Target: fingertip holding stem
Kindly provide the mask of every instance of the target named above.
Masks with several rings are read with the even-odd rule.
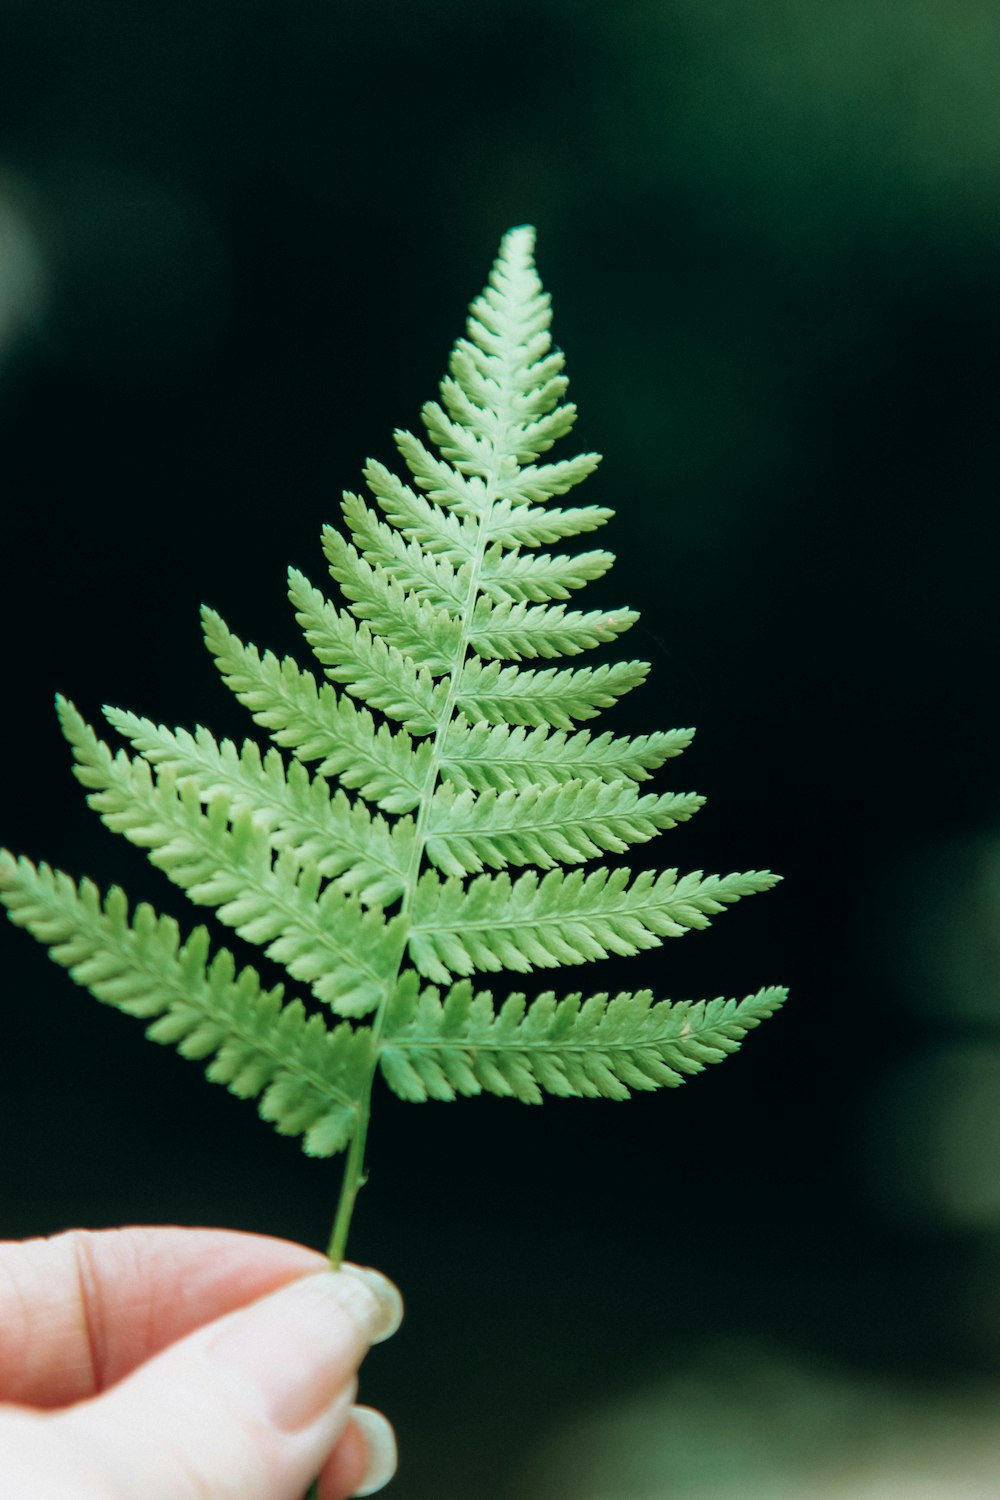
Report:
[[[384,1342],[397,1332],[403,1320],[404,1306],[401,1294],[393,1282],[382,1273],[372,1268],[345,1262],[340,1268],[342,1272],[359,1280],[373,1293],[379,1305],[381,1316],[370,1335],[372,1344]]]
[[[319,1421],[328,1426],[346,1394],[353,1400],[356,1371],[376,1331],[385,1324],[384,1308],[375,1293],[360,1278],[322,1271],[296,1281],[245,1310],[222,1321],[206,1339],[206,1351],[215,1364],[250,1386],[269,1420],[277,1429],[293,1434]]]

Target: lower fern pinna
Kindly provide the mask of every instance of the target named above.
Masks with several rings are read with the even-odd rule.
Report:
[[[324,551],[346,606],[334,606],[300,572],[290,572],[290,600],[324,678],[241,642],[212,610],[204,610],[205,637],[225,682],[276,745],[218,743],[206,729],[172,731],[117,708],[104,714],[132,749],[113,752],[66,700],[59,714],[91,806],[190,897],[283,967],[316,1005],[284,997],[197,928],[183,941],[176,921],[92,884],[2,853],[0,893],[14,922],[27,928],[100,1000],[150,1022],[146,1035],[207,1063],[208,1077],[260,1102],[260,1113],[316,1157],[348,1152],[329,1253],[340,1264],[362,1173],[374,1074],[405,1100],[449,1099],[486,1091],[536,1103],[543,1093],[626,1098],[631,1090],[673,1085],[727,1054],[785,998],[771,987],[743,999],[672,1003],[639,993],[509,995],[500,1006],[469,978],[477,971],[525,973],[645,950],[707,923],[726,905],[776,882],[769,872],[710,876],[583,866],[688,820],[704,800],[691,794],[641,792],[641,783],[691,741],[690,729],[626,737],[577,729],[644,680],[649,666],[636,660],[581,668],[519,665],[575,655],[610,642],[636,621],[631,609],[575,611],[562,602],[614,561],[606,550],[553,554],[540,549],[603,525],[608,508],[552,504],[596,468],[597,455],[540,461],[574,423],[559,352],[550,346],[548,302],[533,267],[531,229],[510,231],[434,401],[421,412],[428,442],[404,431],[394,436],[410,480],[373,461],[364,471],[370,497],[344,495],[345,534],[327,528]]]

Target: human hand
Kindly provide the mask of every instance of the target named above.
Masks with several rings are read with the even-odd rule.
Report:
[[[380,1273],[349,1267],[332,1273],[324,1256],[285,1241],[224,1231],[168,1228],[135,1228],[104,1232],[73,1231],[48,1240],[0,1244],[0,1494],[23,1500],[287,1500],[301,1500],[313,1478],[320,1473],[319,1500],[375,1493],[396,1468],[392,1428],[381,1414],[352,1407],[358,1367],[370,1345],[396,1330],[401,1314],[400,1294]]]

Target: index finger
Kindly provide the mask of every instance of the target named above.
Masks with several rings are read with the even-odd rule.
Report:
[[[328,1267],[325,1257],[302,1246],[269,1237],[221,1230],[140,1227],[97,1232],[74,1230],[50,1239],[0,1243],[0,1400],[46,1408],[62,1406],[97,1394],[183,1335],[296,1279]]]

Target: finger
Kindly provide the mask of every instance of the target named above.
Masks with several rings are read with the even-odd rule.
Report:
[[[204,1500],[300,1500],[313,1476],[320,1471],[350,1421],[358,1367],[385,1315],[381,1303],[358,1276],[329,1271],[303,1278],[175,1343],[100,1397],[44,1420],[72,1438],[68,1446],[85,1472],[100,1475],[108,1500]]]
[[[395,1474],[397,1466],[397,1451],[393,1428],[383,1414],[365,1406],[353,1406],[351,1420],[322,1472],[319,1487],[319,1500],[344,1500],[348,1497],[370,1496],[383,1488]]]
[[[380,1305],[382,1313],[381,1319],[373,1334],[372,1343],[381,1343],[397,1332],[403,1320],[404,1308],[402,1297],[397,1287],[382,1273],[373,1268],[343,1261],[340,1270],[361,1279],[373,1293]]]
[[[156,1227],[97,1232],[75,1231],[50,1239],[0,1245],[0,1399],[51,1408],[84,1399],[106,1388],[180,1337],[294,1279],[325,1267],[325,1258],[301,1246],[268,1237],[224,1231]]]
[[[368,1459],[367,1445],[360,1429],[353,1421],[349,1421],[344,1431],[322,1469],[319,1480],[319,1500],[344,1500],[348,1497],[353,1497],[364,1482]]]

